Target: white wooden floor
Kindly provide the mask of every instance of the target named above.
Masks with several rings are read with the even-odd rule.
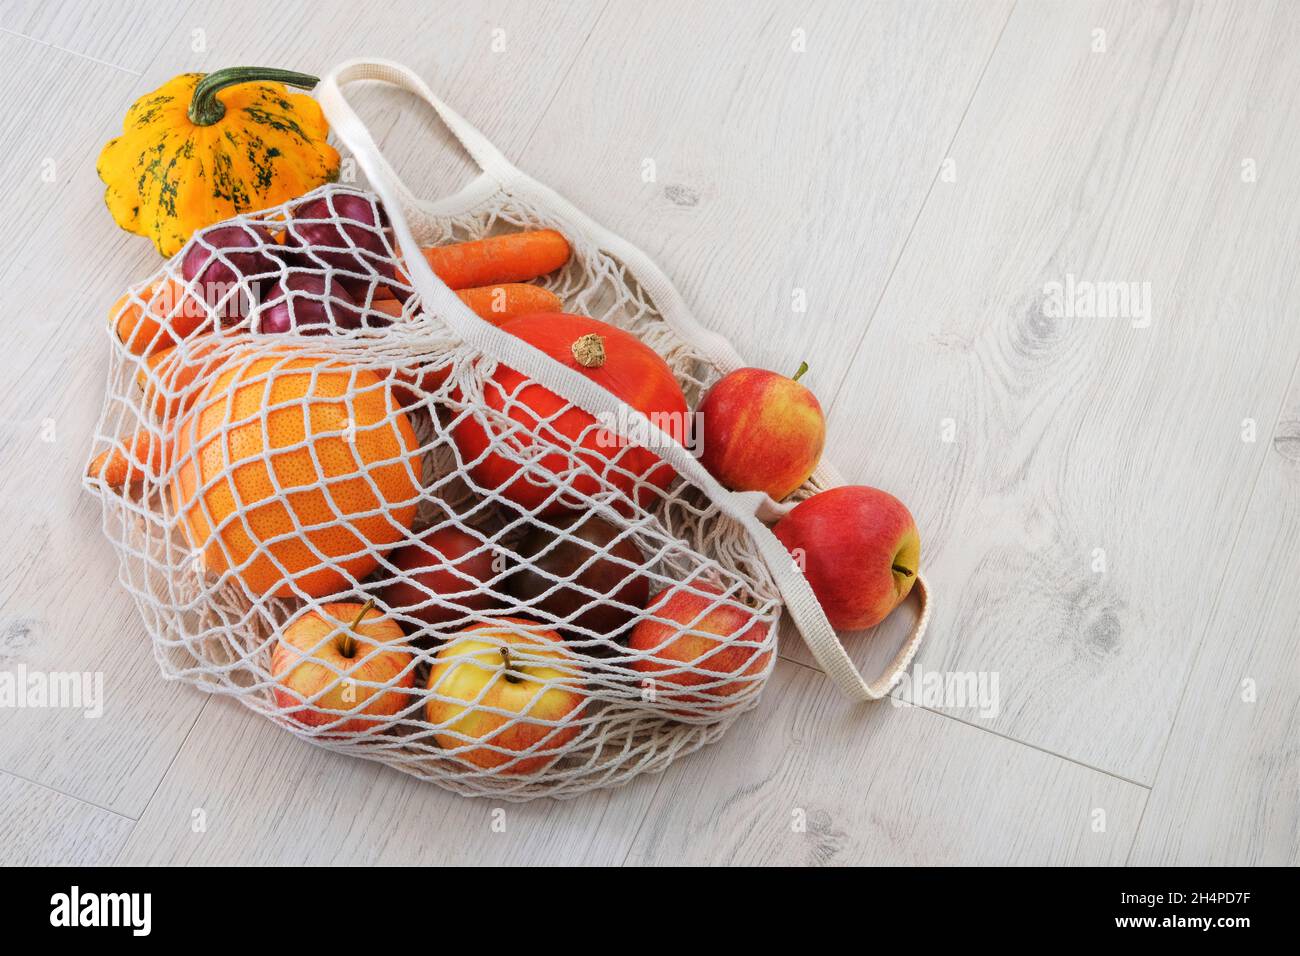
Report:
[[[634,863],[1297,864],[1300,855],[1300,446],[1300,201],[1300,5],[1288,2],[802,2],[180,3],[166,16],[149,4],[0,0],[0,322],[0,543],[0,669],[103,671],[107,700],[100,720],[61,710],[0,710],[0,863]],[[567,802],[507,807],[501,833],[493,807],[302,744],[228,701],[162,682],[79,477],[105,377],[104,312],[121,290],[157,266],[149,243],[116,230],[102,206],[94,159],[132,100],[177,72],[251,63],[315,71],[362,53],[407,61],[519,164],[655,257],[708,324],[729,336],[754,364],[789,369],[805,358],[831,421],[831,457],[847,476],[897,492],[917,514],[937,603],[922,668],[998,676],[997,715],[952,706],[845,705],[792,635],[762,703],[719,744],[624,789]],[[399,95],[366,90],[360,105],[397,168],[426,196],[457,189],[470,168],[425,114]],[[1149,283],[1151,322],[1044,315],[1045,285],[1075,281]],[[907,621],[899,617],[850,647],[866,666],[885,659]]]

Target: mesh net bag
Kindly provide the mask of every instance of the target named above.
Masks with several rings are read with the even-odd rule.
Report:
[[[724,492],[690,455],[690,409],[713,381],[742,363],[728,344],[695,325],[672,287],[643,255],[519,172],[404,67],[353,61],[324,79],[317,93],[336,134],[358,159],[374,191],[330,184],[287,204],[210,227],[116,306],[107,392],[92,454],[121,473],[86,479],[103,504],[103,529],[119,553],[122,583],[138,601],[163,675],[229,695],[312,743],[383,763],[458,792],[510,800],[566,796],[625,782],[714,740],[757,701],[776,659],[777,620],[786,608],[831,678],[859,700],[882,697],[912,658],[929,614],[921,579],[922,615],[888,670],[869,684],[854,669],[793,561],[762,523],[781,512],[765,495]],[[517,320],[507,332],[473,314],[432,272],[420,249],[511,232],[556,229],[573,248],[566,266],[546,280],[568,314]],[[459,196],[434,206],[403,188],[342,96],[340,84],[358,78],[393,82],[426,98],[485,171]],[[837,481],[823,468],[794,500]]]

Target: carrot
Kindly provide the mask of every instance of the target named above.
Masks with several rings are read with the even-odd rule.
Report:
[[[494,324],[498,324],[519,315],[562,311],[562,301],[558,295],[543,287],[522,283],[504,284],[469,288],[458,291],[457,295],[478,315]]]
[[[476,314],[496,325],[518,315],[562,311],[562,301],[558,295],[542,287],[525,283],[510,283],[497,285],[477,287],[460,290],[456,293]],[[397,318],[402,315],[402,305],[393,299],[379,299],[372,302],[370,307],[375,311]]]
[[[433,271],[453,290],[526,281],[544,275],[561,267],[569,260],[571,249],[565,237],[555,230],[535,230],[490,237],[479,240],[427,248],[423,252]]]
[[[111,487],[121,487],[129,483],[140,483],[147,477],[161,475],[166,468],[167,453],[165,440],[142,428],[129,438],[126,443],[118,443],[95,458],[88,467],[87,476],[101,480]]]
[[[118,337],[132,355],[146,356],[162,349],[176,346],[180,339],[192,334],[206,319],[206,314],[187,294],[183,286],[171,279],[164,279],[154,283],[134,296],[128,293],[119,298],[110,311],[110,319]],[[137,300],[144,300],[143,308]]]

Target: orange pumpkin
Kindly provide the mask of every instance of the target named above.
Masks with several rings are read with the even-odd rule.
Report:
[[[653,487],[666,488],[675,476],[674,470],[649,449],[631,444],[597,425],[593,416],[506,366],[498,366],[483,388],[486,406],[523,427],[511,429],[495,416],[467,414],[452,431],[460,456],[478,486],[493,490],[528,511],[537,510],[559,487],[570,491],[551,501],[538,513],[548,515],[583,506],[578,496],[592,496],[611,486],[630,499],[635,493],[642,502],[654,493]],[[591,379],[680,439],[687,421],[687,402],[670,368],[660,356],[630,333],[591,318],[563,313],[543,313],[516,317],[499,326]],[[505,442],[508,452],[488,451],[493,439]]]

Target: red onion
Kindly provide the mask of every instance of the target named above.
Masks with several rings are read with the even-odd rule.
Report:
[[[330,267],[353,274],[338,277],[356,296],[364,298],[366,288],[377,278],[389,286],[395,296],[404,301],[410,294],[398,284],[396,270],[391,260],[392,252],[383,234],[384,216],[381,208],[366,196],[350,193],[331,193],[302,203],[293,210],[287,241],[300,248],[307,255]]]
[[[332,328],[347,329],[357,328],[361,323],[362,316],[352,297],[337,279],[328,278],[321,272],[292,269],[271,285],[258,315],[256,331],[266,334],[294,331],[304,335],[328,333]]]

